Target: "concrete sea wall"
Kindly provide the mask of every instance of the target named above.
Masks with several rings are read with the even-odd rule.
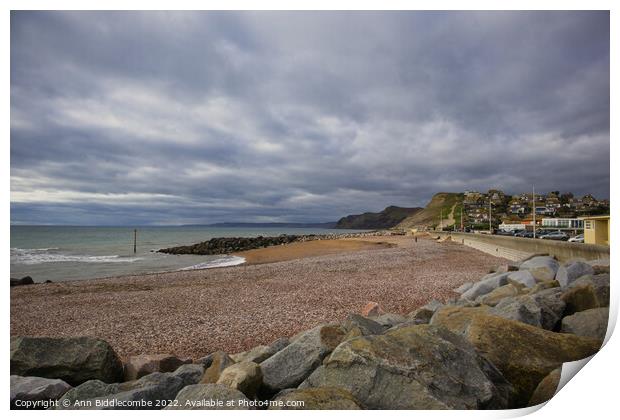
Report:
[[[438,235],[443,238],[450,236],[454,242],[461,243],[489,254],[509,259],[513,261],[517,261],[522,259],[533,253],[547,253],[555,256],[559,261],[566,261],[577,258],[583,258],[587,260],[606,259],[610,259],[610,254],[609,247],[605,246],[538,239],[522,238],[516,237],[469,233],[442,232]]]

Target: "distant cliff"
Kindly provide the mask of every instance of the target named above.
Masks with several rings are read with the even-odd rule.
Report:
[[[356,215],[351,215],[341,218],[337,223],[335,228],[340,229],[383,229],[390,228],[395,226],[408,217],[414,215],[418,212],[422,211],[422,208],[406,208],[394,206],[391,206],[378,213],[367,212],[367,213]]]

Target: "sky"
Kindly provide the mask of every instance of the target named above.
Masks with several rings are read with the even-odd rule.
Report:
[[[610,167],[610,53],[608,12],[548,12],[11,12],[11,224],[136,225],[187,224],[229,222],[332,222],[347,214],[381,210],[389,205],[424,206],[436,192],[499,189],[509,193],[559,190],[609,199]]]

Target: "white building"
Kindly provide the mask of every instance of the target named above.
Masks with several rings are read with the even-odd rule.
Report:
[[[525,224],[517,223],[502,223],[499,225],[499,229],[505,231],[510,231],[523,230],[527,229]]]
[[[575,218],[542,218],[542,225],[544,228],[567,229],[583,229],[583,220]]]

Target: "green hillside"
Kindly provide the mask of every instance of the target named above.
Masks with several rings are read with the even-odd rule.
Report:
[[[442,192],[434,195],[431,200],[424,209],[406,218],[395,227],[404,229],[415,228],[427,228],[439,225],[440,221],[440,215],[443,215],[443,226],[446,227],[455,223],[459,223],[464,195],[461,193],[454,193]]]
[[[341,229],[387,229],[395,226],[405,219],[423,210],[419,207],[413,208],[406,208],[394,206],[391,206],[378,213],[367,212],[367,213],[356,215],[350,215],[342,218],[336,223],[336,228]]]

